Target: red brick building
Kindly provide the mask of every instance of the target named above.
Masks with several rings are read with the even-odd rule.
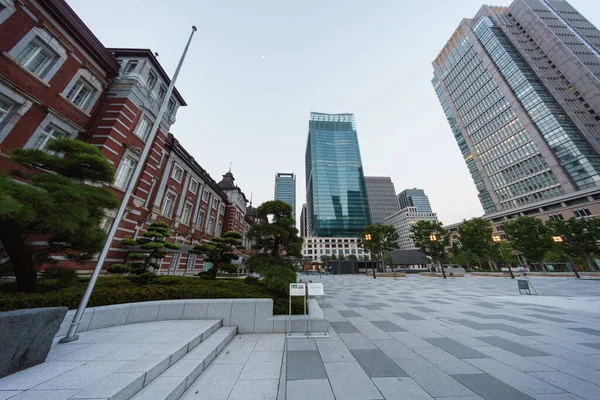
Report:
[[[97,147],[116,169],[115,180],[108,188],[121,200],[130,181],[167,90],[170,80],[152,51],[145,49],[106,49],[63,0],[0,0],[0,172],[10,168],[9,151],[15,148],[43,148],[54,137],[78,138]],[[170,98],[141,175],[136,184],[126,212],[111,246],[106,265],[124,261],[128,250],[118,242],[125,237],[134,238],[144,232],[150,223],[156,220],[168,222],[172,229],[172,240],[182,246],[182,250],[164,258],[161,271],[176,274],[192,273],[203,267],[202,258],[188,253],[191,247],[229,230],[236,230],[245,235],[247,228],[245,221],[246,198],[239,188],[221,188],[169,132],[175,121],[178,108],[187,104],[176,88]],[[109,212],[102,224],[107,231],[114,219],[115,212]],[[80,268],[89,270],[96,264],[92,262]]]

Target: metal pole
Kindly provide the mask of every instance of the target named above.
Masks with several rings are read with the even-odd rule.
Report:
[[[194,25],[175,72],[166,93],[151,130],[150,135],[146,142],[144,149],[137,164],[117,213],[108,234],[104,247],[99,255],[98,260],[85,292],[82,298],[66,336],[60,339],[59,343],[66,343],[74,341],[78,339],[76,332],[79,325],[83,317],[83,314],[88,303],[110,248],[118,227],[123,217],[134,188],[145,164],[146,159],[153,145],[157,130],[159,129],[163,115],[175,85],[175,83],[181,68],[193,36],[197,29]]]
[[[572,259],[569,254],[565,251],[563,251],[563,252],[567,259],[570,267],[574,273],[576,277],[576,278],[581,279],[581,278]]]

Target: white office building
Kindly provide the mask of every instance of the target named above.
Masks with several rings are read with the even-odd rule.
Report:
[[[399,235],[398,248],[400,250],[416,250],[412,237],[410,229],[412,225],[421,220],[438,222],[437,215],[432,212],[422,212],[418,211],[417,207],[406,207],[400,211],[386,218],[384,223],[388,225],[394,226]]]
[[[322,256],[329,256],[336,255],[336,258],[343,254],[346,259],[351,255],[356,256],[358,260],[364,260],[364,256],[370,254],[359,247],[357,237],[306,237],[303,244],[302,253],[304,259],[320,260]]]

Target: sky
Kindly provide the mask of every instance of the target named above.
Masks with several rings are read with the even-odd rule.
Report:
[[[304,161],[310,111],[355,114],[364,173],[368,176],[391,176],[397,192],[415,187],[424,189],[441,222],[449,224],[484,214],[474,185],[431,85],[432,63],[463,18],[472,18],[484,3],[480,0],[440,0],[418,1],[396,0],[235,0],[106,0],[100,1],[66,0],[106,47],[148,48],[159,54],[158,60],[169,75],[173,74],[193,25],[198,27],[176,85],[189,106],[180,108],[171,132],[218,183],[231,164],[236,182],[255,206],[273,199],[276,172],[294,172],[297,176],[297,220],[305,197],[305,172]],[[594,24],[600,27],[600,0],[570,0],[571,4]],[[495,0],[492,5],[507,6],[511,1]]]

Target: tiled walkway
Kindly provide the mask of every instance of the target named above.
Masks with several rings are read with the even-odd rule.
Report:
[[[502,278],[472,277],[447,279],[411,276],[397,280],[382,278],[375,280],[364,276],[308,277],[314,282],[323,281],[328,295],[326,313],[331,325],[331,339],[287,339],[287,399],[336,399],[340,400],[393,399],[496,400],[519,399],[553,400],[600,399],[600,282],[581,281],[559,278],[533,278],[532,283],[540,294],[554,297],[519,296],[516,281]],[[544,303],[552,303],[559,307],[548,307]]]

